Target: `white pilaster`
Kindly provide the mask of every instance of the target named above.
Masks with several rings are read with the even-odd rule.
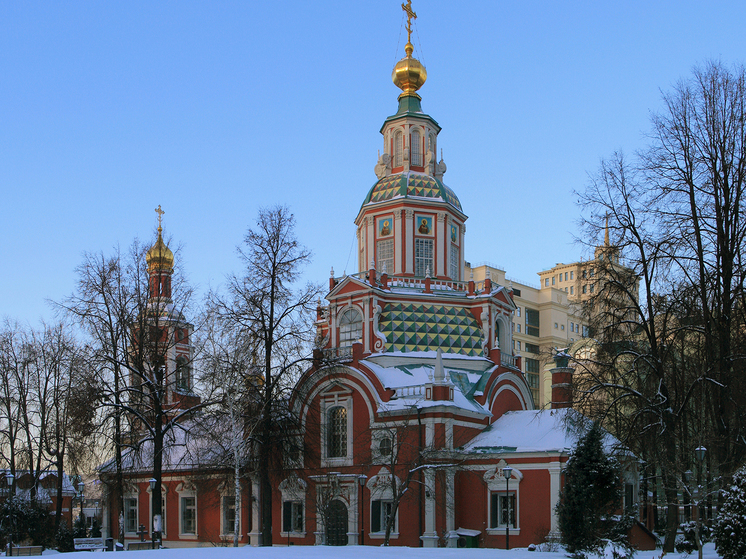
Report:
[[[257,547],[261,545],[260,520],[260,485],[258,477],[252,477],[251,481],[252,487],[252,499],[251,503],[252,509],[252,516],[251,531],[249,534],[251,547]]]
[[[414,211],[411,209],[405,209],[405,225],[406,237],[405,241],[406,245],[406,254],[405,273],[410,274],[414,273],[414,252],[415,248],[414,237]]]
[[[435,238],[436,277],[442,277],[445,273],[446,268],[445,264],[447,260],[447,225],[445,212],[438,212],[437,217],[437,222]]]
[[[425,476],[425,521],[424,532],[420,537],[424,547],[438,547],[438,536],[436,531],[435,500],[435,472],[431,469],[426,469],[424,474]]]
[[[402,229],[401,210],[396,210],[394,213],[394,268],[390,273],[394,275],[398,275],[402,273],[403,267],[402,256],[404,252],[402,250],[403,234]]]
[[[368,270],[371,259],[375,258],[375,249],[374,245],[375,241],[375,237],[374,230],[375,220],[373,216],[366,216],[366,240],[364,254],[364,259],[359,271],[362,272]]]
[[[556,507],[559,501],[561,485],[561,462],[553,462],[549,465],[550,481],[550,509],[551,513],[550,526],[550,532],[559,532],[558,523],[558,519],[556,511]]]

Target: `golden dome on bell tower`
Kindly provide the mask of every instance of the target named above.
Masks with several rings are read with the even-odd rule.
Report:
[[[404,92],[399,97],[410,96],[420,97],[416,92],[425,82],[427,78],[427,73],[424,65],[418,60],[412,56],[414,48],[411,42],[411,35],[412,29],[411,24],[412,20],[418,17],[411,7],[411,0],[407,0],[407,4],[402,4],[402,8],[407,15],[407,26],[408,38],[405,48],[406,56],[396,64],[392,73],[392,82]]]
[[[162,239],[162,234],[161,217],[164,212],[159,205],[155,211],[158,215],[159,224],[158,229],[158,238],[156,242],[146,253],[146,261],[150,272],[159,271],[172,271],[174,263],[174,255]]]

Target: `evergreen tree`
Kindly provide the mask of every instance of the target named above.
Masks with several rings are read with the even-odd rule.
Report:
[[[737,471],[733,478],[733,484],[727,489],[722,492],[723,503],[717,517],[713,532],[717,550],[723,559],[736,559],[746,557],[746,466]]]
[[[612,537],[615,524],[611,517],[620,507],[622,499],[620,469],[617,461],[605,453],[603,447],[604,430],[594,422],[588,432],[580,439],[567,464],[565,472],[565,485],[562,491],[557,509],[562,540],[568,551],[578,557],[583,557],[587,551],[600,548],[603,538]]]

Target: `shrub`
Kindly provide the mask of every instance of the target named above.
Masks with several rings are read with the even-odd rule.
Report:
[[[723,504],[716,519],[713,531],[717,551],[723,559],[738,559],[746,557],[746,468],[742,468],[734,475],[732,485],[727,489],[722,491]]]

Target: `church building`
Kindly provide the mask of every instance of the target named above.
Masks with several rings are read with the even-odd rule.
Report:
[[[304,452],[286,458],[286,469],[276,472],[273,495],[272,542],[260,541],[260,484],[249,473],[238,499],[221,468],[189,466],[178,449],[190,446],[180,438],[165,452],[161,483],[163,545],[174,547],[231,541],[237,503],[241,503],[239,540],[242,545],[381,545],[387,538],[390,545],[417,547],[525,547],[559,531],[555,510],[562,483],[561,472],[586,422],[571,406],[571,370],[566,353],[557,353],[545,405],[539,410],[513,340],[516,307],[514,288],[494,281],[488,268],[476,281],[465,259],[467,213],[454,190],[445,184],[446,164],[436,157],[441,126],[423,110],[419,92],[428,77],[424,66],[413,55],[411,19],[416,17],[409,1],[402,6],[408,17],[405,56],[393,67],[392,80],[401,91],[395,113],[382,121],[382,145],[375,168],[376,183],[360,192],[362,203],[356,215],[358,273],[329,278],[329,292],[317,308],[314,365],[300,377],[288,406],[300,423],[296,436]],[[127,454],[123,519],[110,518],[109,532],[115,537],[119,521],[129,541],[135,541],[154,513],[149,483],[151,458],[146,451]],[[168,375],[174,375],[169,400],[176,408],[200,403],[192,392],[191,372],[179,357],[192,355],[191,328],[181,316],[169,322],[176,340],[166,361]],[[173,254],[164,246],[160,235],[148,257],[154,306],[169,302]],[[640,493],[635,476],[629,477],[629,495]],[[112,476],[112,464],[102,467],[102,474]]]

